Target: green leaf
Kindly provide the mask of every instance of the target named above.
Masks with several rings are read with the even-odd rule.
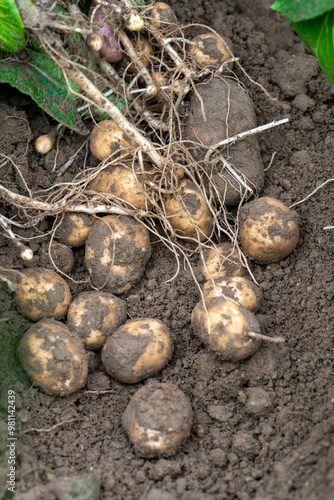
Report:
[[[25,47],[26,43],[24,32],[24,26],[14,0],[0,0],[0,50],[8,52],[16,52]]]
[[[330,81],[334,86],[334,10],[333,10],[323,15],[308,21],[293,23],[294,28],[300,37],[310,49],[314,55],[318,60],[321,67],[325,72]]]
[[[290,21],[293,22],[297,22],[304,21],[315,18],[333,9],[334,8],[334,4],[333,0],[277,0],[270,8],[274,10],[279,11]]]

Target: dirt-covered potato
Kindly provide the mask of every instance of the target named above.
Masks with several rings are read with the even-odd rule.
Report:
[[[262,299],[262,291],[255,283],[242,276],[233,276],[228,278],[222,277],[206,281],[203,287],[203,297],[205,302],[214,297],[223,296],[235,300],[248,310],[255,313],[258,309]]]
[[[138,455],[145,457],[164,457],[174,455],[191,432],[193,414],[190,402],[183,392],[174,384],[166,383],[151,383],[139,389],[131,399],[122,417],[122,423]]]
[[[135,176],[131,167],[118,165],[101,171],[89,185],[89,189],[97,192],[111,194],[130,204],[134,207],[141,210],[151,210],[152,204],[147,195],[148,190],[145,186],[143,176],[139,173]]]
[[[151,43],[146,39],[140,37],[133,40],[133,45],[136,52],[138,56],[138,58],[145,67],[149,68],[150,63],[150,59],[153,55],[153,49]],[[138,71],[135,63],[129,64],[128,58],[124,58],[123,63],[123,67],[125,67],[130,73],[134,73]]]
[[[66,274],[68,274],[72,269],[74,265],[74,257],[72,249],[68,246],[64,244],[56,242],[53,242],[51,246],[51,256],[55,264],[59,270]]]
[[[211,350],[222,359],[227,360],[238,361],[243,360],[249,357],[257,351],[261,342],[259,339],[249,335],[251,333],[260,334],[260,326],[254,314],[242,306],[230,300],[223,297],[214,297],[205,302],[205,308],[203,302],[199,302],[192,311],[191,320],[192,327],[196,336]]]
[[[201,263],[201,268],[203,276],[206,280],[210,280],[222,277],[226,278],[232,276],[241,276],[245,274],[245,269],[241,262],[237,248],[233,247],[231,242],[227,241],[217,245],[213,248],[211,248],[203,253],[203,260]]]
[[[49,319],[43,319],[29,328],[20,341],[18,348],[18,356],[24,369],[36,385],[43,389],[47,393],[58,396],[67,396],[79,390],[85,385],[88,372],[88,365],[83,344],[79,337],[68,329],[63,323]]]
[[[45,268],[32,268],[21,270],[18,275],[17,288],[14,294],[14,300],[16,305],[20,312],[33,321],[37,321],[44,318],[62,319],[65,315],[71,301],[71,293],[68,285],[65,280],[53,271]]]
[[[232,58],[232,51],[231,42],[228,43],[219,36],[213,33],[197,35],[192,41],[193,43],[189,45],[188,52],[199,68],[203,68],[207,66],[217,69],[226,61]],[[232,61],[226,67],[225,73],[234,66]]]
[[[268,197],[263,197],[246,204],[242,208],[240,212],[240,239],[242,247],[251,259],[261,264],[268,264],[279,261],[289,255],[294,249],[298,243],[299,233],[298,221],[299,219],[297,212],[291,210],[281,202],[275,199]]]
[[[172,24],[176,24],[177,20],[176,16],[173,10],[170,6],[163,2],[155,2],[150,12],[151,23],[154,27],[158,29],[165,30]]]
[[[127,306],[126,302],[110,293],[98,292],[85,292],[80,294],[71,302],[67,315],[67,325],[70,330],[76,332],[81,338],[85,346],[89,350],[97,350],[102,348],[108,337],[120,327],[127,320]]]
[[[90,235],[86,243],[86,250],[85,255],[86,265],[90,275],[92,283],[95,287],[100,289],[104,288],[106,291],[117,294],[122,294],[129,290],[141,277],[151,254],[151,248],[149,234],[148,230],[139,222],[130,217],[126,216],[109,215],[100,219],[93,224]]]
[[[163,201],[165,213],[172,227],[179,238],[196,240],[197,241],[204,241],[210,236],[213,229],[214,219],[204,197],[193,182],[188,179],[184,179],[179,184],[177,191],[173,194],[164,196]]]
[[[57,228],[56,233],[57,238],[63,243],[68,245],[72,247],[78,247],[83,245],[87,239],[89,235],[92,223],[92,218],[90,215],[83,213],[66,213],[61,223]]]
[[[105,120],[95,125],[91,133],[90,140],[90,148],[93,155],[99,159],[103,160],[120,150],[123,158],[130,155],[123,148],[132,148],[136,147],[136,143],[122,131],[114,121],[109,119],[110,120]]]
[[[183,139],[193,141],[188,145],[197,161],[203,161],[209,147],[227,138],[256,127],[256,118],[253,106],[247,94],[238,83],[231,79],[214,78],[196,86],[196,93],[192,93],[189,106],[190,108],[184,128]],[[257,136],[253,135],[238,141],[234,144],[219,150],[219,155],[223,156],[233,170],[252,191],[255,195],[260,193],[264,183],[264,168],[261,159]],[[246,187],[220,162],[209,162],[206,168],[209,177],[211,177],[226,205],[231,206],[239,204],[246,190],[250,194]],[[203,117],[203,104],[206,118]],[[194,147],[194,143],[198,143],[198,147]],[[199,147],[201,142],[205,148]]]
[[[165,324],[157,319],[149,318],[129,320],[107,339],[102,351],[102,361],[107,372],[116,379],[124,383],[137,383],[159,372],[166,364],[170,360],[173,350],[173,343],[169,332]]]

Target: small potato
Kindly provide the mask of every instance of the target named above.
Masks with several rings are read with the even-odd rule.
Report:
[[[14,296],[15,303],[20,312],[33,321],[37,321],[43,318],[47,318],[62,319],[65,315],[71,301],[71,293],[68,285],[65,280],[53,271],[45,268],[32,268],[19,271],[17,286]]]
[[[67,315],[67,325],[69,329],[77,334],[82,339],[85,346],[88,350],[98,350],[102,348],[108,337],[120,327],[127,320],[127,306],[126,302],[112,294],[100,292],[85,292],[80,294],[70,305]]]
[[[252,201],[244,205],[240,211],[240,239],[242,247],[251,259],[260,264],[268,264],[279,261],[289,255],[297,245],[299,236],[298,219],[298,214],[290,209],[280,201],[269,197],[264,197]]]
[[[120,150],[123,158],[132,156],[127,152],[120,148],[132,148],[136,147],[136,143],[121,130],[115,122],[109,119],[110,120],[105,120],[95,125],[91,133],[90,140],[90,148],[93,155],[98,159],[103,160]]]
[[[87,239],[89,235],[92,223],[92,218],[90,215],[83,213],[66,213],[61,223],[58,227],[56,231],[56,235],[61,242],[66,244],[72,247],[78,247],[83,245]]]
[[[170,25],[177,24],[177,19],[175,14],[173,10],[170,6],[163,2],[156,2],[153,6],[151,10],[151,23],[156,29],[166,30]]]
[[[135,176],[131,167],[126,168],[125,166],[118,165],[101,171],[89,185],[89,189],[97,192],[110,194],[114,195],[134,207],[140,210],[152,210],[152,204],[147,195],[147,190],[144,185],[143,178],[141,174]]]
[[[67,396],[79,390],[85,385],[88,372],[88,365],[83,345],[80,339],[67,328],[63,323],[48,319],[44,319],[30,327],[21,340],[18,347],[18,355],[23,367],[35,384],[51,395],[62,396]]]
[[[175,454],[189,435],[192,425],[193,414],[190,402],[183,392],[174,384],[166,383],[151,383],[139,389],[131,399],[122,417],[122,424],[135,448],[138,455],[145,457],[167,457]]]
[[[152,376],[159,372],[167,363],[170,359],[173,351],[173,343],[169,332],[165,324],[158,320],[150,318],[130,320],[118,329],[111,337],[107,339],[102,351],[102,361],[108,373],[121,382],[133,384]]]
[[[188,52],[191,57],[201,69],[207,66],[215,68],[219,68],[224,62],[233,57],[232,51],[229,46],[231,42],[228,43],[216,34],[212,33],[202,34],[195,37],[192,41],[194,44],[189,45]],[[233,68],[233,62],[230,62],[222,73],[226,73]]]
[[[212,280],[220,277],[241,276],[245,274],[245,269],[241,263],[238,250],[234,248],[231,242],[228,241],[217,245],[209,250],[204,252],[204,261],[201,263],[202,273],[206,280]]]
[[[134,48],[138,56],[138,58],[145,67],[149,69],[151,57],[153,56],[153,50],[152,46],[149,41],[141,37],[134,39],[133,44]],[[124,60],[123,66],[125,66],[130,73],[134,73],[138,71],[135,63],[128,65],[128,60],[126,57]]]
[[[85,255],[86,265],[90,275],[93,285],[100,289],[105,288],[106,291],[116,294],[122,294],[129,290],[141,277],[151,254],[151,248],[148,230],[141,223],[130,217],[126,216],[109,215],[100,219],[94,223],[89,237],[86,243],[86,251]]]
[[[184,179],[179,183],[179,187],[175,194],[166,195],[163,200],[165,213],[172,227],[179,238],[195,240],[196,241],[205,241],[210,235],[213,230],[214,220],[213,216],[207,204],[205,199],[194,183],[188,179]]]
[[[220,296],[209,299],[204,306],[202,302],[199,302],[192,311],[191,320],[192,327],[196,336],[211,350],[220,358],[225,360],[238,361],[243,360],[249,357],[257,351],[261,342],[258,338],[249,335],[251,333],[260,334],[260,326],[254,314],[242,306]]]
[[[222,277],[207,281],[203,286],[203,297],[205,302],[214,297],[221,296],[225,296],[225,298],[230,298],[236,301],[250,311],[255,313],[258,309],[262,299],[262,292],[260,288],[251,281],[241,276],[235,276],[227,278]]]
[[[51,256],[55,264],[59,270],[66,274],[68,274],[72,269],[74,265],[74,257],[72,249],[68,246],[64,244],[56,242],[53,242],[51,246]]]

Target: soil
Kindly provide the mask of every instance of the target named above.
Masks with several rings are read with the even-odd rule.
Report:
[[[101,481],[100,500],[143,500],[330,500],[334,489],[333,296],[333,248],[334,230],[324,230],[333,223],[332,199],[333,185],[329,183],[311,197],[294,207],[300,218],[300,237],[296,250],[282,261],[267,266],[250,263],[265,298],[257,315],[263,335],[285,337],[285,344],[264,343],[252,357],[240,363],[220,361],[201,344],[190,329],[190,314],[200,297],[189,271],[181,268],[175,279],[176,263],[172,253],[156,242],[153,251],[141,282],[125,294],[129,318],[152,317],[163,321],[170,329],[175,347],[172,359],[157,376],[135,385],[125,385],[109,377],[103,369],[99,353],[89,353],[89,377],[85,388],[64,399],[44,394],[28,380],[16,356],[17,343],[32,323],[18,312],[5,282],[0,285],[1,317],[1,408],[5,416],[1,420],[1,492],[5,491],[9,470],[6,412],[8,391],[15,391],[16,417],[16,498],[21,500],[65,498],[58,493],[66,477],[96,473]],[[249,90],[255,105],[259,125],[288,116],[289,123],[258,136],[262,159],[267,168],[263,195],[274,197],[289,205],[303,199],[324,181],[333,177],[334,113],[332,88],[315,60],[280,14],[269,10],[270,0],[191,0],[169,0],[180,20],[207,24],[232,41],[235,53],[252,79],[262,85],[276,100],[266,97],[261,88],[253,84],[238,70],[238,75]],[[67,132],[61,139],[58,158],[49,154],[47,161],[34,152],[33,143],[36,137],[50,130],[51,120],[33,104],[25,105],[26,98],[4,84],[0,89],[0,154],[14,159],[1,168],[2,184],[24,191],[23,179],[35,190],[48,188],[54,177],[49,168],[56,162],[62,165],[81,144],[83,139]],[[190,436],[174,456],[167,458],[142,458],[136,454],[121,424],[122,415],[133,393],[153,381],[175,383],[191,401],[194,419]],[[32,230],[12,228],[24,237],[33,237],[29,243],[35,255],[33,264],[24,264],[19,255],[19,249],[3,236],[0,240],[0,266],[15,269],[39,265],[52,268],[48,255],[48,238]],[[68,281],[74,298],[81,292],[90,290],[81,247],[73,249],[76,263]],[[70,181],[84,158],[80,155],[64,176],[64,182]],[[1,206],[1,213],[12,218],[16,213],[8,206]],[[195,254],[193,263],[195,275],[201,280]],[[39,225],[39,232],[47,232],[49,220]]]

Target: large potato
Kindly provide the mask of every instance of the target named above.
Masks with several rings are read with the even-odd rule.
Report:
[[[189,144],[195,158],[199,161],[203,161],[207,148],[227,138],[256,127],[256,118],[253,106],[247,94],[238,83],[231,79],[214,78],[196,86],[197,93],[192,94],[190,100],[190,109],[184,129],[183,139],[194,142]],[[235,171],[252,190],[255,194],[259,194],[264,184],[264,171],[257,137],[253,135],[235,143],[221,150],[221,154]],[[224,166],[220,161],[216,164],[211,164],[206,167],[208,174],[212,179],[226,205],[238,205],[246,189]],[[205,115],[204,119],[202,106],[204,106]],[[194,148],[193,143],[197,143],[198,147]],[[204,148],[199,147],[202,142]]]
[[[188,46],[188,53],[195,62],[198,67],[202,69],[208,67],[211,69],[217,69],[226,61],[233,57],[231,47],[230,49],[231,42],[228,43],[219,36],[213,33],[208,33],[199,35],[192,39],[193,43]],[[226,72],[233,67],[233,62],[231,62],[226,65]]]
[[[62,323],[54,320],[46,319],[40,321],[29,328],[20,341],[18,348],[18,355],[23,367],[34,383],[48,393],[57,396],[67,396],[79,390],[85,385],[88,372],[88,365],[83,344],[79,338]]]
[[[19,272],[17,284],[17,288],[14,295],[14,300],[19,311],[34,322],[44,318],[62,319],[65,315],[71,301],[71,293],[69,287],[63,278],[50,269],[42,268],[25,269]]]
[[[241,276],[245,273],[245,269],[242,264],[240,259],[238,250],[234,247],[230,241],[229,241],[218,244],[214,247],[204,251],[203,258],[201,264],[202,274],[206,280],[212,280],[220,277]]]
[[[151,248],[148,230],[141,223],[130,217],[126,216],[109,215],[102,218],[95,222],[91,230],[90,235],[86,243],[86,251],[85,255],[86,265],[90,275],[92,283],[96,288],[102,289],[115,294],[122,294],[129,290],[142,276],[151,253]]]
[[[195,335],[211,350],[220,358],[226,360],[239,361],[247,358],[256,352],[260,345],[259,339],[249,335],[251,333],[260,334],[260,326],[254,314],[247,309],[231,300],[220,296],[209,299],[204,305],[201,301],[196,305],[192,312],[191,321]]]
[[[264,197],[253,201],[244,205],[240,211],[240,235],[241,245],[250,258],[261,264],[268,264],[279,261],[289,255],[294,249],[298,243],[299,233],[298,222],[299,218],[297,213],[291,210],[281,202],[275,199],[268,197]]]
[[[205,302],[212,298],[212,297],[225,296],[225,298],[230,298],[238,302],[244,307],[252,312],[256,312],[258,309],[262,300],[262,291],[255,283],[242,276],[232,276],[230,277],[221,277],[211,280],[206,281],[203,287],[203,297]]]

